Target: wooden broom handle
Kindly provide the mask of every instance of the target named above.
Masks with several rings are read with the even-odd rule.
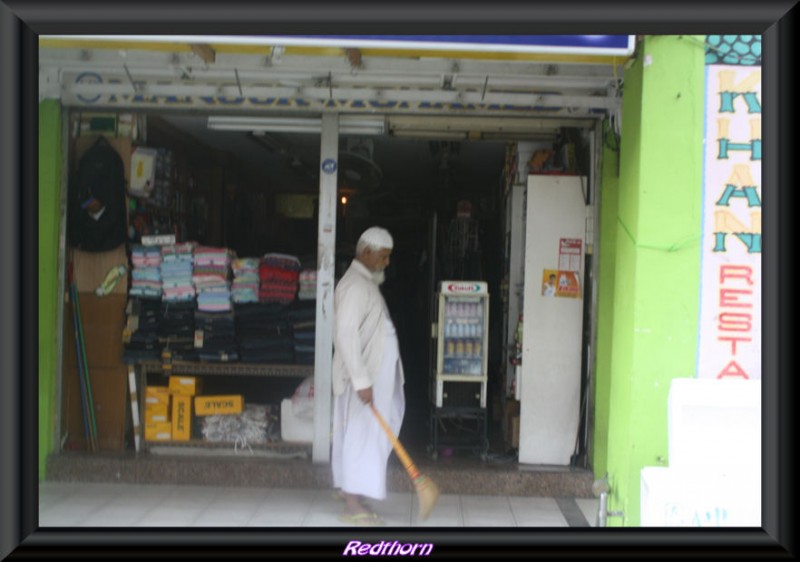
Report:
[[[406,451],[394,434],[391,429],[378,411],[374,406],[374,404],[370,403],[370,407],[388,438],[410,477],[414,482],[420,475],[419,471]]]

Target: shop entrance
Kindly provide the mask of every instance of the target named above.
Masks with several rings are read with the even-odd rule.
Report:
[[[406,376],[406,416],[400,438],[416,456],[471,456],[481,445],[464,452],[431,443],[431,424],[440,423],[444,432],[481,431],[464,427],[463,420],[433,420],[431,404],[436,347],[431,335],[439,283],[444,280],[485,281],[490,294],[486,420],[489,459],[515,460],[513,367],[510,362],[514,320],[510,321],[508,269],[525,267],[519,260],[512,265],[510,211],[514,204],[509,186],[525,182],[528,171],[575,174],[579,159],[564,161],[565,145],[588,154],[579,130],[552,125],[547,133],[529,134],[529,140],[462,138],[443,132],[412,137],[340,135],[340,167],[337,211],[336,278],[343,274],[353,256],[357,238],[363,230],[375,224],[389,228],[397,241],[383,290],[399,335]],[[171,153],[183,168],[171,207],[151,198],[133,198],[128,242],[140,241],[142,235],[176,233],[179,239],[228,248],[241,258],[276,253],[294,256],[309,269],[316,268],[319,136],[314,134],[210,130],[207,116],[152,112],[133,117],[147,128],[147,136],[138,144]],[[256,403],[278,402],[292,395],[299,381],[246,377],[218,379],[208,377],[206,390],[222,394],[240,393]],[[92,114],[73,114],[74,121],[91,123]],[[580,163],[586,169],[590,158]]]

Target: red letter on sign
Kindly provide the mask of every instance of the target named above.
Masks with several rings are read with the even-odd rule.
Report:
[[[720,291],[720,307],[735,307],[752,308],[752,303],[740,302],[737,295],[752,295],[752,290],[722,288]]]
[[[728,377],[736,376],[741,377],[745,379],[749,379],[749,377],[746,373],[735,361],[732,361],[718,374],[717,379]]]
[[[752,338],[734,337],[719,337],[718,340],[721,341],[730,341],[732,344],[732,355],[736,356],[737,346],[737,342],[741,341],[742,342],[750,342]]]
[[[748,266],[739,266],[725,265],[720,267],[720,285],[724,285],[727,277],[744,279],[751,287],[754,283],[752,279],[752,268]]]
[[[719,331],[735,331],[746,332],[752,330],[751,316],[750,314],[725,312],[719,315]]]

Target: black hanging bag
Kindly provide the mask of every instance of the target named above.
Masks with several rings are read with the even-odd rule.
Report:
[[[107,251],[119,247],[126,239],[126,216],[124,164],[118,153],[102,135],[84,154],[79,161],[76,173],[70,184],[69,209],[69,232],[71,246],[81,250],[91,252]]]

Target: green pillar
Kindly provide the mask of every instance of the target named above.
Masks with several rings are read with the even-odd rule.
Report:
[[[608,439],[609,401],[611,382],[611,352],[614,314],[614,278],[615,268],[617,217],[619,189],[619,147],[608,125],[605,130],[599,203],[598,296],[597,323],[597,347],[594,391],[593,450],[592,466],[596,477],[601,479],[608,470]]]
[[[625,75],[622,120],[620,173],[616,226],[611,355],[610,360],[607,463],[611,491],[608,509],[624,511],[624,518],[609,517],[608,526],[638,526],[640,521],[640,470],[647,466],[667,466],[667,400],[671,379],[694,376],[698,333],[703,149],[704,81],[704,38],[695,36],[647,36],[637,50],[636,59]]]
[[[44,479],[47,456],[53,451],[56,420],[54,414],[56,410],[57,350],[57,307],[61,305],[58,290],[58,251],[59,245],[62,157],[61,105],[58,100],[46,100],[39,104],[39,149],[38,254],[39,281],[38,302],[39,346],[38,405],[39,480]]]

